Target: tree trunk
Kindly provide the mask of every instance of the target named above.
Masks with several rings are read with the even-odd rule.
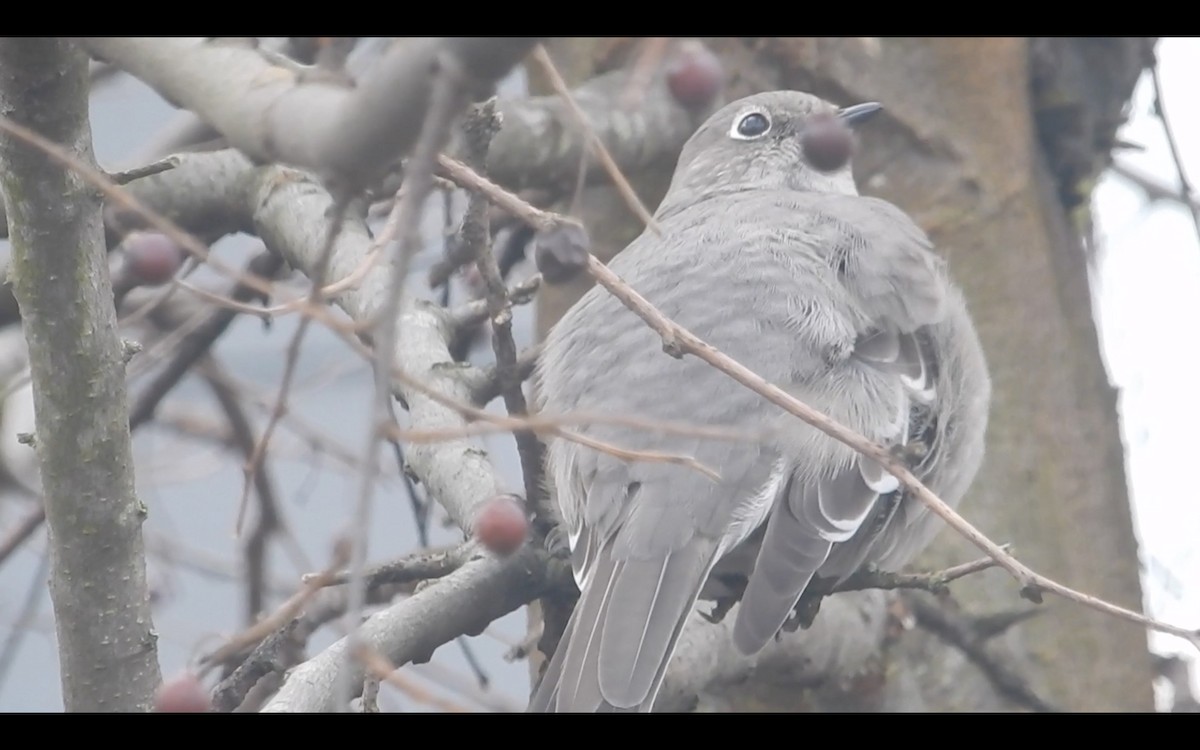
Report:
[[[36,416],[34,446],[38,456],[51,552],[50,589],[55,613],[64,701],[67,711],[148,711],[161,679],[146,583],[142,527],[145,511],[135,494],[124,365],[106,257],[100,196],[75,170],[48,157],[45,152],[7,132],[0,136],[0,168],[13,252],[11,274],[28,345]],[[81,165],[95,169],[88,115],[87,58],[73,41],[46,39],[0,39],[0,112],[55,143]]]
[[[987,461],[961,510],[995,541],[1011,542],[1022,561],[1065,584],[1139,611],[1142,601],[1113,390],[1107,381],[1092,315],[1083,245],[1073,209],[1087,198],[1087,186],[1107,161],[1112,138],[1150,46],[1142,40],[908,39],[720,39],[707,42],[727,66],[727,100],[774,87],[807,90],[843,105],[879,100],[887,110],[864,130],[856,170],[862,191],[888,199],[908,211],[931,236],[967,295],[990,365],[994,386]],[[812,708],[951,710],[1043,709],[1094,710],[1152,710],[1151,665],[1143,629],[1058,600],[1048,601],[1030,621],[1008,628],[993,625],[1005,618],[980,617],[1029,610],[1012,578],[996,569],[955,583],[952,598],[877,597],[862,606],[887,607],[893,623],[873,658],[858,661],[854,673],[797,680],[793,671],[758,667],[746,682],[706,689],[699,706],[761,710]],[[642,229],[607,186],[587,190],[580,212],[604,257],[610,257]],[[631,40],[562,40],[550,52],[572,83],[625,61]],[[538,332],[542,334],[587,287],[582,283],[545,289],[539,302]],[[933,569],[980,556],[951,532],[943,532],[921,563]],[[661,200],[672,166],[629,176],[649,207]]]

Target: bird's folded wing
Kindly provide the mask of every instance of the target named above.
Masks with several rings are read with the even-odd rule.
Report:
[[[812,466],[808,456],[798,455],[781,497],[771,511],[752,573],[744,593],[734,629],[734,644],[747,655],[758,651],[779,631],[816,573],[824,566],[835,544],[851,542],[856,546],[853,567],[857,567],[869,551],[872,540],[859,535],[881,496],[897,491],[900,483],[876,461],[856,454],[846,463],[832,467]],[[870,438],[885,445],[903,444],[908,438],[914,408],[936,391],[931,377],[936,371],[915,335],[885,328],[860,334],[850,357],[841,366],[857,372],[839,379],[847,390],[866,383],[858,392],[824,393],[826,399],[840,399],[843,411],[863,413],[858,425]],[[827,451],[815,451],[813,460],[824,460]],[[845,403],[858,403],[857,409],[845,409]]]

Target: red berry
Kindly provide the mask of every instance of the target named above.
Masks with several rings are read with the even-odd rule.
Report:
[[[209,695],[196,675],[187,670],[162,683],[156,692],[154,703],[154,712],[185,713],[206,712],[211,709],[211,701]]]
[[[475,535],[486,548],[498,555],[507,556],[519,549],[525,541],[529,530],[529,524],[523,507],[512,495],[499,495],[488,500],[475,517],[474,530]]]
[[[163,234],[156,232],[133,232],[126,237],[122,243],[127,269],[132,280],[142,285],[158,285],[170,281],[183,263],[185,252],[175,241]]]
[[[854,137],[848,126],[839,119],[832,115],[819,114],[812,117],[806,125],[801,139],[803,152],[811,165],[821,171],[834,171],[846,165],[850,158],[854,145]]]
[[[694,40],[688,40],[680,44],[673,60],[668,64],[666,72],[668,88],[677,101],[688,108],[703,108],[714,100],[723,86],[725,76],[723,66],[719,58],[701,43]]]

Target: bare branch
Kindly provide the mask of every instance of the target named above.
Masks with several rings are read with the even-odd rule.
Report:
[[[362,575],[366,557],[371,505],[378,466],[377,444],[382,436],[380,428],[383,415],[392,415],[392,380],[389,369],[396,357],[398,318],[410,261],[418,246],[417,235],[421,210],[433,186],[433,172],[436,156],[449,134],[449,129],[465,94],[465,70],[449,54],[443,53],[432,59],[432,91],[413,155],[407,164],[404,192],[397,210],[398,240],[389,271],[388,294],[379,308],[376,329],[373,333],[375,352],[372,362],[374,381],[372,413],[380,416],[368,425],[351,539],[351,578],[349,596],[349,614],[353,628],[348,636],[348,658],[363,651],[356,627],[365,598]],[[347,695],[361,678],[341,682]]]
[[[494,366],[482,371],[480,380],[472,386],[472,402],[480,406],[485,406],[492,400],[500,395],[501,384]],[[541,350],[540,345],[531,347],[518,353],[514,368],[514,376],[518,378],[523,382],[531,376],[536,365]],[[513,294],[510,290],[510,300]]]
[[[447,311],[453,326],[460,329],[468,328],[478,325],[489,318],[489,299],[474,299]],[[537,290],[541,287],[542,277],[536,274],[515,285],[506,292],[508,303],[512,305],[521,305],[529,303],[535,298]]]
[[[486,301],[492,329],[492,342],[496,360],[496,375],[508,415],[515,417],[527,415],[529,411],[522,387],[523,378],[518,377],[517,350],[512,333],[512,315],[509,294],[492,249],[489,216],[490,205],[486,197],[472,191],[463,221],[463,242],[473,256],[486,288]],[[517,446],[523,477],[527,512],[542,520],[553,518],[542,481],[544,446],[533,431],[519,430],[513,433]],[[492,139],[501,126],[493,100],[478,107],[467,119],[464,126],[467,157],[477,167],[483,170]]]
[[[291,619],[287,624],[269,635],[257,645],[244,662],[214,688],[212,699],[214,710],[221,712],[231,712],[241,704],[251,689],[263,676],[274,673],[282,673],[299,661],[303,652],[303,640],[298,632],[299,619]]]
[[[960,534],[995,560],[1021,584],[1023,597],[1040,603],[1042,591],[1048,591],[1101,612],[1163,632],[1181,637],[1200,649],[1200,632],[1168,624],[1072,589],[1033,571],[979,531],[922,484],[905,465],[886,449],[849,429],[772,384],[666,317],[589,252],[586,261],[588,273],[661,336],[665,352],[678,358],[690,353],[781,408],[882,465],[915,497]],[[486,194],[491,200],[539,229],[547,229],[572,222],[529,205],[518,197],[472,172],[467,166],[444,157],[441,164],[448,178],[460,185]]]
[[[990,653],[983,641],[973,630],[970,623],[921,597],[915,596],[905,599],[920,625],[960,650],[973,663],[979,667],[1002,695],[1025,707],[1042,712],[1055,712],[1060,710],[1039,696],[1022,676],[1001,658]]]
[[[429,72],[439,59],[451,59],[463,70],[465,90],[476,96],[485,93],[528,53],[537,40],[530,38],[424,38],[397,42],[354,88],[336,85],[328,80],[312,80],[271,62],[262,52],[247,47],[193,38],[91,38],[85,42],[91,54],[134,75],[171,101],[199,114],[235,146],[260,160],[282,162],[311,169],[362,186],[415,145],[431,95]]]
[[[290,340],[286,350],[284,369],[273,409],[255,447],[243,467],[244,478],[243,489],[235,526],[236,533],[240,533],[251,487],[266,458],[266,452],[274,431],[287,407],[287,400],[299,361],[301,345],[313,317],[305,315],[300,321]],[[312,284],[308,297],[309,309],[319,308],[323,301],[323,288],[328,275],[330,260],[344,223],[349,204],[349,196],[345,194],[335,200],[331,209],[332,216],[328,226],[326,238],[316,262],[309,274]]]
[[[489,623],[539,596],[563,575],[570,575],[566,563],[552,564],[544,552],[528,545],[508,559],[480,558],[467,563],[453,573],[368,618],[358,630],[360,639],[397,665],[427,660],[437,648],[461,635],[481,632]],[[359,662],[346,659],[347,639],[343,638],[329,648],[293,670],[279,691],[263,710],[270,712],[326,712],[334,709],[336,704],[333,687],[343,670],[349,670],[352,683],[361,684],[365,671]]]
[[[475,552],[474,546],[468,543],[452,549],[417,553],[365,570],[363,576],[365,585],[369,588],[387,584],[406,584],[443,577],[456,570]],[[351,571],[342,571],[329,576],[318,574],[310,574],[303,577],[306,583],[310,580],[318,581],[322,586],[343,585],[350,582]]]
[[[234,655],[254,646],[293,619],[334,574],[334,570],[345,562],[343,553],[339,548],[335,553],[335,559],[328,569],[304,582],[300,590],[281,605],[276,610],[200,659],[200,666],[211,667],[221,664]]]
[[[1115,160],[1110,167],[1114,173],[1132,183],[1142,190],[1150,201],[1165,200],[1180,203],[1192,213],[1200,213],[1200,200],[1190,193],[1185,194],[1179,189],[1170,186],[1164,181],[1156,177],[1145,173],[1119,160]]]
[[[135,180],[172,169],[178,165],[178,158],[169,156],[145,165],[108,175],[112,182],[118,185],[123,185]]]
[[[1187,176],[1174,132],[1166,113],[1158,65],[1157,61],[1150,69],[1155,98],[1154,103],[1155,111],[1161,121],[1172,159],[1174,163],[1179,181],[1178,199],[1184,206],[1188,208],[1199,240],[1200,238],[1200,210],[1193,201],[1194,192]]]
[[[464,438],[439,444],[409,446],[405,454],[411,469],[421,479],[429,496],[442,504],[456,525],[469,530],[476,504],[505,491],[485,452]],[[454,362],[446,345],[453,331],[447,312],[432,303],[406,295],[401,302],[396,350],[404,354],[393,362],[431,388],[459,402],[469,403],[471,393],[466,374],[473,369]],[[318,255],[324,213],[332,202],[327,193],[310,183],[272,184],[268,173],[263,176],[261,193],[255,196],[257,232],[269,246],[280,251],[292,266],[304,270],[311,268]],[[359,286],[338,293],[333,300],[356,321],[376,320],[389,293],[389,269],[378,266],[372,267]],[[461,427],[467,423],[462,414],[409,384],[401,384],[398,392],[409,410],[410,424],[430,428]],[[331,277],[344,277],[360,266],[369,249],[365,228],[347,226],[331,260]]]
[[[948,584],[963,577],[1000,565],[994,558],[986,557],[932,573],[896,573],[867,568],[861,569],[836,586],[835,591],[841,592],[871,589],[915,589],[940,594],[948,592]]]
[[[45,508],[39,497],[37,506],[20,519],[0,542],[0,565],[17,549],[39,528],[45,520],[46,516]]]
[[[1040,604],[1042,591],[1048,591],[1102,612],[1157,630],[1181,637],[1200,649],[1200,633],[1166,623],[1074,590],[1033,571],[983,534],[921,483],[906,466],[885,448],[867,439],[792,396],[697,337],[688,330],[668,319],[596,258],[588,255],[588,272],[603,286],[643,320],[662,337],[664,350],[676,357],[690,354],[704,361],[793,415],[878,462],[915,497],[960,534],[995,560],[1022,585],[1022,596]]]
[[[156,407],[171,389],[190,371],[192,367],[210,348],[236,317],[236,313],[228,309],[219,309],[212,312],[209,318],[200,324],[182,340],[171,361],[139,395],[130,412],[130,427],[134,428],[151,418]],[[246,275],[267,280],[273,277],[282,267],[282,258],[274,253],[265,252],[251,260],[246,269]],[[257,290],[238,281],[230,293],[230,298],[244,303],[261,295]]]
[[[38,605],[45,590],[46,578],[49,567],[49,549],[43,549],[37,567],[32,577],[24,599],[13,622],[9,633],[0,649],[0,689],[2,689],[11,666],[20,648],[21,643],[38,609]]]
[[[245,567],[246,600],[245,621],[251,624],[263,609],[268,571],[268,542],[277,531],[285,531],[275,480],[264,465],[254,476],[255,493],[258,500],[258,514],[254,526],[246,537],[243,548]],[[215,360],[210,356],[202,360],[202,373],[226,417],[233,440],[247,461],[253,454],[257,441],[254,429],[235,390],[225,378],[220,377],[221,371]],[[299,545],[293,547],[299,551]]]
[[[602,142],[618,168],[627,174],[659,166],[671,167],[684,143],[712,110],[689,111],[670,94],[662,76],[655,74],[638,108],[630,111],[620,106],[621,97],[626,90],[631,76],[623,70],[594,77],[572,90],[571,98],[584,116],[588,130]],[[504,126],[493,141],[488,158],[488,172],[493,179],[513,189],[541,188],[556,194],[568,194],[577,181],[581,163],[588,164],[591,138],[579,125],[576,112],[558,94],[497,101]],[[607,178],[604,170],[586,169],[589,182]]]
[[[575,101],[568,87],[543,46],[538,45],[534,50],[532,59],[542,68],[555,90],[566,102],[579,127],[586,132],[593,150],[616,187],[618,192],[634,214],[657,234],[661,234],[661,230],[632,187],[600,138],[590,127],[587,116]]]
[[[425,690],[398,671],[396,665],[392,664],[387,658],[373,649],[364,646],[358,649],[354,656],[366,666],[369,675],[368,681],[372,678],[386,682],[400,690],[415,701],[449,713],[463,713],[469,711],[460,704],[442,699]]]

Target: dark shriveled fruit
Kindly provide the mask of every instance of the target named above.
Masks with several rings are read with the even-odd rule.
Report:
[[[547,284],[558,284],[569,280],[586,268],[588,260],[590,241],[586,232],[581,225],[571,222],[562,222],[538,232],[534,239],[534,256],[537,267]]]

